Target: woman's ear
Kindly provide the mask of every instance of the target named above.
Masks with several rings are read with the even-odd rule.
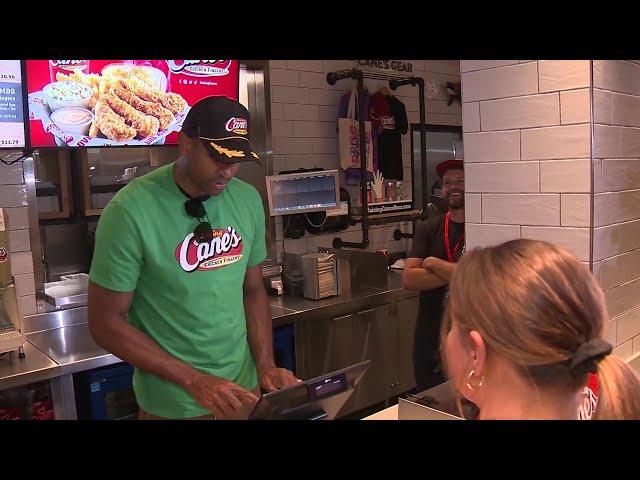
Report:
[[[487,351],[485,342],[481,335],[478,331],[473,330],[469,334],[469,338],[471,343],[472,353],[472,364],[471,368],[475,371],[473,375],[483,379],[486,369],[486,355]]]

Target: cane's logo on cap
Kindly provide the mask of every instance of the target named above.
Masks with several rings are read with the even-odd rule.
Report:
[[[6,262],[8,259],[8,255],[7,251],[4,247],[0,247],[0,263]]]
[[[232,117],[225,123],[225,128],[228,132],[232,132],[236,134],[243,135],[247,134],[248,123],[246,119],[239,117]]]

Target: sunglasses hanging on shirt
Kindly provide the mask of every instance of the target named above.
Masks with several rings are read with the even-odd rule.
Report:
[[[211,224],[203,202],[210,198],[209,195],[205,195],[192,198],[179,186],[180,191],[189,199],[184,203],[185,211],[189,216],[200,220],[200,222],[196,227],[193,232],[195,240],[199,243],[205,243],[210,242],[213,238],[213,233]]]

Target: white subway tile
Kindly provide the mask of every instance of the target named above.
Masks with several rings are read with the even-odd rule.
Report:
[[[578,158],[590,157],[590,131],[589,124],[577,125],[537,128],[524,130],[521,133],[521,138],[522,160],[547,159]]]
[[[613,225],[604,227],[594,228],[593,251],[594,261],[602,260],[611,257],[620,253],[622,225]]]
[[[590,60],[538,60],[539,84],[540,92],[564,90],[586,87],[590,86]]]
[[[537,240],[543,240],[552,243],[569,251],[575,255],[580,260],[584,262],[589,262],[589,257],[590,243],[589,228],[559,227],[536,227],[522,226],[521,231],[522,238],[527,238]]]
[[[284,110],[283,105],[285,104],[279,103],[271,103],[271,115],[272,121],[279,120],[283,120],[284,118]]]
[[[300,72],[294,70],[280,69],[271,69],[269,73],[270,77],[269,79],[272,86],[290,86],[294,87],[303,86],[307,85],[300,85]]]
[[[481,127],[480,121],[480,117],[479,102],[465,102],[462,106],[462,124],[464,132],[475,132],[480,131]]]
[[[308,89],[309,93],[309,102],[288,102],[291,103],[308,103],[316,105],[321,105],[332,106],[337,110],[338,103],[340,98],[345,92],[341,90],[315,89]]]
[[[426,99],[426,115],[438,113],[445,114],[462,115],[462,108],[461,104],[455,101],[449,105],[446,100],[430,99]],[[419,112],[419,98],[415,98],[410,101],[403,101],[408,112],[411,107],[411,111]]]
[[[640,293],[640,279],[612,288],[612,289],[605,291],[605,298],[609,314],[612,318],[617,317],[637,306]],[[618,342],[624,341],[621,337],[621,331],[620,322],[618,319],[617,336]]]
[[[307,144],[311,143],[312,152],[317,153],[336,154],[337,159],[338,147],[338,142],[337,138],[312,138],[310,139],[303,139]]]
[[[294,120],[315,121],[319,120],[319,105],[314,105],[286,104],[284,107],[283,116],[285,120]],[[336,108],[333,108],[333,118],[328,119],[336,122],[337,114]]]
[[[271,88],[272,102],[286,103],[305,104],[310,103],[310,89],[304,88],[281,86],[272,86]]]
[[[501,130],[558,125],[560,121],[560,102],[558,93],[535,95],[480,102],[480,112],[482,131]]]
[[[590,192],[591,186],[591,163],[590,159],[578,159],[574,160],[553,160],[540,162],[540,192],[558,192],[562,193],[575,192]]]
[[[613,224],[614,222],[609,221],[609,217],[611,214],[610,210],[611,206],[611,198],[610,193],[600,193],[594,194],[593,203],[594,207],[594,211],[593,215],[594,219],[594,227],[600,227]]]
[[[293,121],[277,120],[273,120],[271,125],[272,129],[272,133],[273,137],[294,137],[293,130]]]
[[[594,102],[594,123],[610,125],[612,124],[612,93],[604,90],[595,89],[593,90]]]
[[[354,68],[354,62],[351,60],[323,60],[323,71],[327,73],[336,71],[341,70],[350,69]]]
[[[18,302],[18,308],[19,314],[23,317],[36,314],[37,312],[36,302],[35,295],[29,295],[27,296],[18,297],[17,304]]]
[[[463,138],[464,142],[465,162],[494,162],[513,161],[520,160],[520,131],[516,130],[511,131],[497,132],[464,133]]]
[[[10,165],[6,165],[0,162],[0,184],[7,185],[20,185],[24,184],[23,170],[23,166],[22,162],[17,162]]]
[[[275,138],[275,143],[274,153],[281,154],[289,154],[310,153],[314,153],[312,146],[308,139],[302,138]]]
[[[619,345],[613,349],[612,354],[624,359],[629,358],[632,354],[632,342],[633,341],[629,340]]]
[[[640,250],[634,250],[609,258],[605,259],[600,262],[600,279],[603,290],[607,290],[631,281],[640,277]]]
[[[300,86],[303,87],[316,88],[323,89],[321,88],[329,89],[338,88],[332,86],[327,83],[327,78],[325,73],[309,72],[300,72],[300,78],[299,76]]]
[[[462,93],[464,102],[503,98],[538,93],[538,84],[537,63],[522,64],[495,68],[484,70],[465,73],[462,73]]]
[[[300,121],[294,121],[293,126],[294,136],[299,137],[313,137],[334,138],[337,142],[336,123],[334,122],[322,122]]]
[[[592,264],[592,273],[594,277],[598,283],[601,287],[602,289],[601,268],[602,262],[600,261],[594,261]]]
[[[593,189],[594,193],[598,193],[606,191],[604,186],[603,173],[603,160],[599,159],[593,159]]]
[[[271,156],[272,160],[272,168],[274,173],[277,173],[286,169],[286,155],[279,154],[275,154]],[[278,218],[280,217],[275,217]]]
[[[17,252],[11,255],[11,260],[12,274],[15,275],[34,272],[32,254],[31,250],[27,252]]]
[[[20,207],[27,206],[28,203],[25,185],[0,185],[0,206],[5,207]]]
[[[465,166],[465,190],[469,192],[492,193],[536,193],[540,191],[539,184],[539,162],[500,162],[496,163],[467,163]]]
[[[460,72],[460,60],[424,60],[424,71],[429,72],[439,73],[459,76]]]
[[[481,195],[479,194],[465,193],[465,223],[482,223],[481,212]]]
[[[10,250],[12,254],[14,252],[27,251],[31,250],[30,238],[28,229],[23,229],[21,230],[10,230],[9,234],[10,246]]]
[[[466,250],[469,251],[478,247],[485,247],[497,245],[513,239],[520,238],[520,227],[516,225],[503,225],[485,224],[465,223],[465,238]]]
[[[482,214],[483,222],[498,224],[560,226],[560,195],[556,194],[483,194],[482,203]]]
[[[636,306],[637,304],[637,297],[633,302],[632,307],[635,307],[616,318],[617,326],[617,341],[621,343],[631,340],[635,336],[640,334],[640,308]]]
[[[288,69],[303,71],[312,72],[323,72],[323,60],[287,60],[286,63]]]
[[[605,159],[601,161],[603,190],[609,192],[635,189],[640,188],[640,159]]]
[[[599,60],[594,62],[594,87],[621,93],[640,95],[640,65],[620,60]]]
[[[634,220],[618,224],[620,231],[620,246],[619,253],[625,252],[640,248],[640,220]]]
[[[517,60],[460,60],[460,72],[468,72],[478,70],[493,68],[511,65],[519,63]]]
[[[26,274],[14,275],[14,280],[15,284],[16,294],[18,296],[35,295],[35,281],[33,273],[28,273]]]
[[[640,218],[640,190],[628,190],[630,191],[603,193],[594,195],[594,224],[596,227],[635,220]]]
[[[308,119],[308,120],[331,121],[337,122],[337,114],[338,112],[337,105],[320,105],[316,107],[320,110],[318,110],[318,117],[314,119]]]
[[[590,194],[561,194],[561,226],[580,227],[590,227]]]
[[[613,346],[617,345],[616,324],[616,320],[611,320],[606,323],[603,337],[605,341],[609,342]]]
[[[29,228],[28,207],[18,207],[16,208],[3,208],[4,212],[8,217],[9,230],[22,229]]]
[[[593,87],[600,89],[609,90],[604,87],[604,62],[599,60],[593,60]]]
[[[612,93],[612,125],[618,125],[638,127],[640,126],[640,97],[618,93]],[[640,82],[640,75],[638,79]]]
[[[591,106],[589,89],[579,89],[581,90],[560,91],[561,118],[561,122],[563,125],[581,123],[588,123],[590,120],[590,112]]]
[[[622,154],[622,127],[600,125],[596,124],[594,127],[594,158],[605,158],[620,157]]]
[[[626,158],[636,158],[640,157],[640,128],[626,127],[622,127],[621,148],[621,157]]]

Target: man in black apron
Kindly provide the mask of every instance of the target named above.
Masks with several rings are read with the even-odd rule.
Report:
[[[414,338],[413,358],[417,392],[437,385],[445,381],[439,351],[441,321],[444,303],[448,294],[448,284],[455,269],[455,265],[464,251],[464,180],[463,161],[452,159],[440,163],[437,167],[437,172],[442,180],[442,192],[448,211],[442,215],[438,215],[416,225],[412,249],[406,261],[403,276],[404,289],[420,291],[420,302]]]

